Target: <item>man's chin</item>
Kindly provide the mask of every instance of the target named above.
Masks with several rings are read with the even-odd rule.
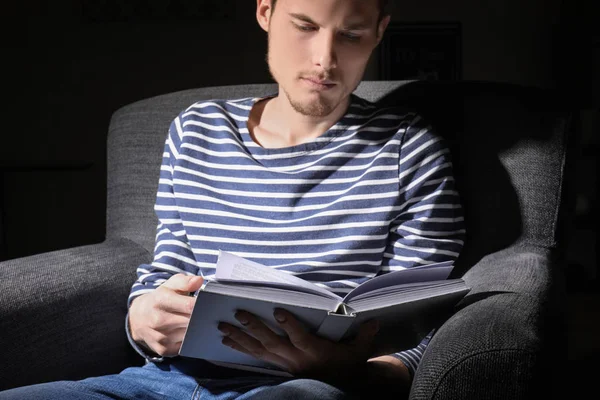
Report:
[[[288,93],[288,98],[291,105],[295,111],[305,116],[320,117],[324,117],[332,113],[335,108],[335,105],[340,103],[318,92],[303,92],[292,95]]]
[[[324,117],[332,113],[334,108],[327,102],[321,100],[307,101],[295,101],[291,99],[290,103],[295,111],[303,115],[313,117]]]

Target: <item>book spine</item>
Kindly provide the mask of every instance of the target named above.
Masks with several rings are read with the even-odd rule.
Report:
[[[319,327],[316,333],[318,336],[323,337],[336,342],[341,339],[352,324],[355,318],[355,314],[340,314],[332,312],[329,312]]]

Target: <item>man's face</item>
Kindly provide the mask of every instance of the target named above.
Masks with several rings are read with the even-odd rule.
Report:
[[[265,7],[271,0],[258,0],[257,16],[260,24],[269,33],[268,62],[271,74],[285,94],[296,111],[308,116],[321,117],[328,115],[339,106],[356,89],[362,78],[371,53],[378,44],[389,21],[389,17],[384,18],[378,25],[379,9],[378,0],[278,0],[274,12]]]

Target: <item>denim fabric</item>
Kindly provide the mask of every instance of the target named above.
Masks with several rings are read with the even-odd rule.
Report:
[[[119,374],[90,378],[78,381],[59,381],[28,386],[0,392],[0,400],[54,400],[95,399],[99,400],[132,399],[222,400],[237,399],[241,400],[294,399],[350,399],[340,390],[323,382],[307,379],[293,379],[253,374],[249,373],[236,376],[236,372],[228,370],[230,376],[222,378],[213,377],[215,373],[224,372],[217,368],[207,367],[206,375],[211,377],[199,379],[182,372],[194,365],[160,364],[149,363],[144,366],[127,368]]]

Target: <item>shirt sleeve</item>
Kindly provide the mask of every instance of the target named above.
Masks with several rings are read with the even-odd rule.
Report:
[[[414,267],[420,265],[456,259],[463,247],[465,234],[464,219],[459,195],[455,188],[450,152],[442,138],[434,133],[431,127],[421,116],[416,115],[406,129],[402,141],[399,162],[399,190],[401,206],[399,213],[391,226],[389,238],[384,257],[383,272]],[[393,355],[401,360],[413,375],[434,332],[432,330],[416,348],[397,353]]]
[[[179,116],[171,123],[165,143],[160,172],[156,201],[154,208],[158,221],[153,260],[150,264],[142,264],[137,267],[137,279],[133,284],[128,298],[127,307],[129,308],[133,300],[139,296],[154,290],[175,274],[197,275],[199,270],[177,207],[173,186],[173,173],[176,161],[179,156],[182,138],[181,120]],[[148,360],[155,362],[161,361],[163,357],[153,357],[142,349],[132,339],[129,327],[127,314],[125,327],[130,344],[141,355]]]

